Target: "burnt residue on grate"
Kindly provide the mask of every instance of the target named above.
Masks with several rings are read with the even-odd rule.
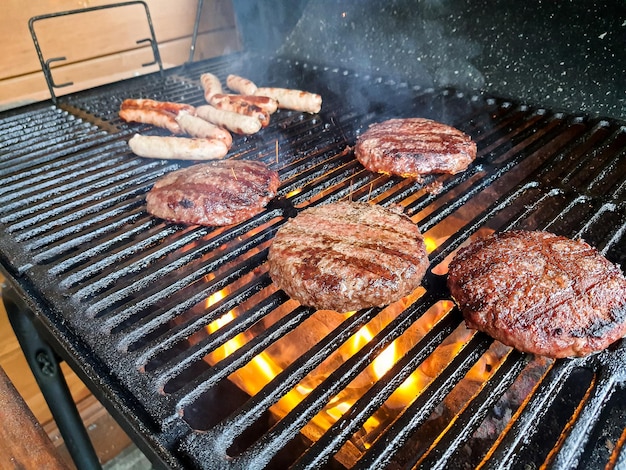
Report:
[[[413,84],[295,61],[233,55],[190,64],[158,75],[139,77],[60,98],[58,108],[43,103],[0,115],[0,258],[4,270],[36,305],[43,305],[44,326],[64,344],[79,345],[68,352],[77,366],[97,371],[115,384],[99,393],[127,414],[152,445],[155,460],[201,468],[440,468],[545,466],[557,468],[593,465],[622,460],[624,412],[617,404],[624,393],[624,351],[620,344],[589,358],[552,361],[519,353],[465,328],[445,286],[447,263],[458,247],[483,234],[512,229],[544,229],[590,242],[612,261],[626,265],[626,132],[623,122],[561,113],[463,90],[422,88]],[[280,173],[279,195],[263,212],[238,225],[218,228],[170,224],[147,214],[144,195],[161,175],[192,163],[143,159],[130,153],[125,142],[135,132],[162,134],[162,130],[122,122],[116,114],[122,99],[143,97],[201,105],[204,99],[198,76],[208,70],[221,78],[233,72],[267,85],[298,88],[320,93],[325,98],[321,114],[312,115],[282,110],[273,115],[271,125],[254,136],[236,136],[229,158],[261,160]],[[273,286],[264,263],[275,231],[302,209],[342,199],[401,206],[426,236],[431,264],[422,286],[410,296],[383,309],[367,309],[348,316],[301,307]],[[429,176],[420,181],[368,172],[353,158],[354,141],[372,122],[417,115],[450,124],[471,135],[479,147],[476,161],[461,174]]]

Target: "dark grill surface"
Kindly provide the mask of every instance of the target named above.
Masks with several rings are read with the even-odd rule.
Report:
[[[5,274],[26,299],[52,342],[133,435],[143,436],[140,445],[154,462],[165,467],[236,468],[308,468],[353,466],[357,468],[471,468],[483,462],[486,468],[534,468],[544,463],[553,468],[597,468],[624,462],[623,433],[626,426],[625,352],[621,343],[602,353],[581,359],[548,361],[506,349],[495,362],[489,359],[496,345],[485,335],[466,332],[454,353],[432,375],[432,381],[405,405],[380,417],[379,408],[412,373],[425,367],[463,327],[460,312],[451,306],[445,283],[446,262],[461,244],[482,234],[512,229],[543,229],[573,238],[582,237],[612,261],[626,266],[626,130],[623,123],[558,113],[469,92],[424,89],[385,78],[292,61],[233,55],[93,89],[60,99],[58,106],[42,103],[0,114],[0,259]],[[341,199],[364,200],[383,205],[399,204],[433,243],[424,287],[356,353],[332,367],[299,405],[284,417],[276,417],[268,409],[309,376],[353,335],[385,314],[379,309],[362,310],[332,326],[310,350],[298,352],[267,385],[250,397],[228,379],[319,313],[296,305],[273,287],[264,264],[275,231],[300,209]],[[199,75],[208,70],[223,78],[237,72],[260,84],[298,88],[320,93],[325,100],[319,116],[279,110],[268,127],[255,136],[236,137],[229,158],[264,161],[281,175],[280,195],[265,211],[240,225],[216,228],[168,224],[145,213],[145,195],[157,178],[190,162],[151,160],[133,156],[125,143],[134,132],[160,134],[160,129],[122,123],[116,115],[122,99],[143,97],[203,105]],[[351,148],[368,125],[389,117],[425,116],[455,126],[471,135],[478,145],[478,160],[463,174],[429,177],[422,182],[369,173],[355,160]],[[442,313],[417,338],[383,377],[362,386],[357,400],[329,430],[314,437],[301,430],[395,340],[406,336],[439,305]],[[209,356],[240,334],[248,340],[229,356],[210,363]],[[355,454],[365,427],[375,413],[383,424],[376,436]],[[486,377],[469,389],[462,378],[487,360]],[[230,311],[237,312],[232,320],[211,333],[207,327]],[[206,300],[222,291],[226,294],[209,305]]]

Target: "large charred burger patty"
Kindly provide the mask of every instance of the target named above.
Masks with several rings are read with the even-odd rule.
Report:
[[[229,160],[222,160],[208,163],[198,164],[169,173],[157,181],[146,197],[148,212],[158,217],[180,223],[216,226],[235,224],[243,221],[260,212],[275,195],[280,182],[278,174],[261,162]]]
[[[467,326],[485,332],[503,343],[523,351],[556,358],[585,355],[603,349],[626,335],[626,279],[618,266],[612,264],[595,249],[581,240],[573,240],[542,231],[511,231],[492,235],[461,249],[449,264],[448,285],[464,316]]]
[[[405,177],[417,177],[433,173],[443,173],[454,174],[465,170],[476,157],[476,145],[468,135],[453,127],[431,120],[420,118],[406,118],[402,119],[391,119],[371,126],[356,139],[355,156],[369,171],[399,175]]]
[[[274,283],[291,297],[304,305],[323,310],[346,312],[374,306],[385,306],[407,295],[419,286],[429,264],[422,235],[415,224],[398,210],[357,202],[339,202],[306,209],[281,227],[274,238],[268,254],[269,273]]]

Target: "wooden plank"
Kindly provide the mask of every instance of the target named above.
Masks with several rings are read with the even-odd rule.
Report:
[[[0,369],[0,417],[0,468],[11,469],[37,470],[44,468],[52,470],[57,469],[66,469],[67,467],[47,436],[26,405],[22,398],[8,378],[1,366]]]

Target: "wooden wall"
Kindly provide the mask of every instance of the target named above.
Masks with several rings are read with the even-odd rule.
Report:
[[[141,67],[154,59],[148,43],[137,44],[136,41],[151,37],[143,6],[139,4],[38,21],[33,24],[45,59],[66,56],[64,61],[51,64],[54,83],[74,82],[75,86],[54,89],[57,96],[75,91],[158,70],[157,66]],[[39,101],[50,97],[33,41],[28,26],[29,19],[42,14],[117,3],[112,0],[4,0],[0,17],[0,110],[35,101]],[[152,19],[164,68],[168,68],[182,64],[188,59],[198,0],[146,0]],[[205,0],[194,59],[198,60],[221,55],[241,49],[241,42],[237,29],[231,0]]]

